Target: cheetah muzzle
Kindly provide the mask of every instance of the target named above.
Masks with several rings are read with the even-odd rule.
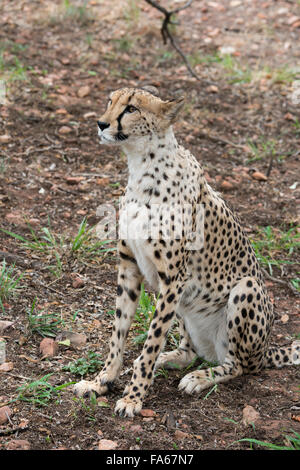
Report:
[[[183,105],[183,98],[164,101],[151,91],[135,88],[124,88],[111,93],[106,112],[97,123],[100,143],[121,146],[127,156],[129,175],[126,193],[121,203],[119,254],[120,259],[115,317],[108,356],[102,371],[91,381],[81,381],[74,386],[75,393],[81,396],[94,392],[101,394],[107,393],[121,371],[125,341],[138,304],[141,285],[144,278],[160,295],[142,352],[134,362],[132,378],[125,390],[124,395],[116,404],[116,411],[122,416],[131,417],[142,409],[143,400],[154,378],[155,368],[176,365],[183,368],[198,356],[218,364],[212,368],[190,372],[179,382],[179,390],[189,394],[198,393],[214,384],[224,382],[243,374],[255,373],[266,367],[277,367],[300,363],[300,342],[294,342],[291,346],[283,348],[268,346],[271,328],[274,320],[272,304],[267,294],[258,262],[250,242],[245,234],[237,217],[218,194],[210,187],[204,177],[203,170],[192,154],[177,143],[172,127]],[[176,317],[179,321],[180,343],[177,350],[162,352],[168,331]],[[196,235],[197,243],[191,246],[191,234]]]

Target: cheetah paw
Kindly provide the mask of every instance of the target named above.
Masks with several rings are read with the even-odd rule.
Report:
[[[82,380],[80,382],[76,383],[73,387],[73,391],[77,396],[82,397],[89,397],[93,392],[97,395],[102,395],[108,392],[108,386],[106,385],[100,385],[99,382]]]
[[[169,356],[171,355],[167,352],[168,353],[161,353],[158,358],[155,366],[156,368],[157,369],[162,368],[162,367],[166,369],[180,369],[182,366],[176,362],[176,357],[172,362],[172,357]]]
[[[135,416],[133,415],[139,414],[142,408],[142,402],[138,400],[134,399],[130,399],[128,395],[127,395],[117,401],[115,409],[115,413],[117,413],[122,417],[129,417],[131,418]]]
[[[190,373],[183,377],[179,384],[179,390],[184,392],[188,394],[194,394],[198,393],[214,384],[214,383],[211,378],[209,378],[205,376],[197,374],[197,371]]]

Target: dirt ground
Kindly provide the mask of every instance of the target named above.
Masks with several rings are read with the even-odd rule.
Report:
[[[176,17],[181,23],[171,30],[200,79],[193,78],[171,46],[163,44],[160,34],[161,14],[144,2],[100,0],[83,2],[63,1],[2,0],[0,20],[0,72],[6,86],[6,95],[0,107],[0,223],[2,228],[34,241],[28,223],[40,240],[46,226],[57,240],[74,240],[84,216],[90,228],[98,222],[97,208],[104,203],[117,205],[126,185],[127,171],[125,156],[98,143],[96,121],[106,107],[109,91],[128,85],[137,86],[150,83],[158,87],[162,98],[184,93],[186,102],[181,120],[174,126],[178,140],[191,150],[204,167],[209,181],[238,212],[250,237],[269,225],[274,231],[295,227],[299,221],[299,195],[300,93],[297,87],[300,83],[300,1],[196,1]],[[18,295],[7,298],[0,313],[0,320],[14,323],[0,335],[6,340],[6,362],[12,363],[8,371],[0,371],[0,408],[8,405],[11,415],[0,426],[0,450],[29,445],[34,450],[61,449],[84,450],[101,448],[105,440],[112,441],[117,450],[233,450],[250,449],[251,443],[239,440],[249,438],[281,445],[287,444],[286,436],[300,431],[300,368],[295,366],[277,370],[265,370],[257,375],[241,377],[192,397],[181,394],[176,388],[184,372],[177,370],[158,375],[144,403],[145,413],[132,419],[115,417],[114,406],[130,376],[130,368],[141,347],[132,341],[137,332],[132,327],[128,340],[123,373],[112,393],[95,403],[75,398],[69,388],[62,388],[43,406],[18,398],[18,388],[49,374],[52,387],[81,379],[62,368],[70,362],[87,355],[88,351],[98,352],[105,361],[112,324],[116,284],[117,260],[113,250],[89,258],[86,252],[57,248],[62,255],[58,260],[54,250],[34,250],[15,237],[0,231],[0,252],[7,252],[7,264],[15,264],[15,272],[23,275]],[[299,278],[299,251],[294,250],[289,262],[273,266],[272,277],[266,280],[276,313],[271,343],[287,345],[300,333],[299,293],[289,280]],[[62,331],[80,333],[78,345],[63,340],[53,356],[46,359],[40,351],[42,336],[30,330],[28,317],[36,297],[34,312],[56,313],[63,322],[58,328],[58,339],[64,339]],[[244,418],[250,405],[257,413],[247,425]],[[177,7],[185,2],[167,1],[161,4]],[[278,249],[274,255],[278,261],[287,255]]]

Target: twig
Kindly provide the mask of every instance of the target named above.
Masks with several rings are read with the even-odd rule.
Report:
[[[192,76],[198,80],[200,80],[199,76],[193,71],[185,55],[175,40],[170,32],[169,27],[171,24],[175,24],[171,20],[171,16],[189,7],[193,0],[188,0],[185,5],[174,10],[170,11],[167,10],[163,7],[152,0],[144,0],[149,4],[163,13],[165,17],[163,21],[161,29],[161,33],[163,38],[164,44],[166,44],[168,39],[175,50],[176,50],[183,60],[189,72]]]
[[[52,146],[59,147],[61,148],[61,143],[54,140],[47,134],[45,134],[45,138],[52,144],[54,145]]]
[[[19,426],[15,426],[17,427],[2,429],[0,429],[0,435],[5,435],[14,433],[20,431],[24,431],[28,429],[28,426],[23,426],[25,427]]]
[[[55,293],[60,296],[72,295],[70,294],[72,293],[62,292],[61,292],[55,289],[49,285],[44,284],[42,281],[38,280],[34,280],[34,283],[38,283],[38,284],[46,289],[47,289]]]
[[[269,177],[271,173],[273,165],[274,156],[273,152],[271,155],[269,164],[268,169],[266,173],[266,176]]]
[[[74,173],[73,176],[80,176],[92,178],[94,177],[107,178],[111,177],[111,175],[109,175],[101,173]]]
[[[237,144],[233,142],[227,140],[218,136],[217,136],[199,131],[198,133],[199,137],[207,138],[215,142],[219,142],[223,143],[232,147],[240,148],[244,150],[245,152],[245,146],[240,144]]]
[[[262,271],[265,276],[266,277],[270,280],[276,283],[284,285],[289,287],[295,295],[299,296],[300,294],[298,290],[293,287],[291,283],[288,282],[281,279],[276,278],[272,276],[263,268],[261,268]]]

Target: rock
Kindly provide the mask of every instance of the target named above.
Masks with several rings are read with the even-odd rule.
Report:
[[[234,185],[228,181],[227,180],[223,180],[220,186],[220,188],[224,191],[229,191],[233,189],[234,187]]]
[[[180,430],[176,430],[174,434],[174,437],[177,439],[181,439],[190,438],[191,436],[191,435],[187,433]]]
[[[93,118],[97,116],[97,113],[92,111],[93,112],[88,112],[83,115],[84,119],[88,119]]]
[[[206,90],[209,93],[218,93],[219,91],[218,87],[214,85],[211,85],[207,87]]]
[[[138,425],[134,425],[130,426],[129,431],[135,434],[139,434],[143,432],[143,430],[142,426],[137,424]]]
[[[72,130],[70,127],[66,126],[62,126],[62,128],[61,126],[58,132],[59,132],[59,133],[64,135],[69,133],[73,131]]]
[[[1,364],[5,363],[6,359],[6,343],[5,339],[0,337],[0,364]]]
[[[260,414],[250,405],[246,405],[243,410],[243,417],[242,421],[245,426],[251,425],[256,423],[260,418]]]
[[[113,450],[117,448],[118,447],[118,443],[114,441],[111,440],[101,439],[99,442],[98,446],[98,450]]]
[[[104,178],[100,178],[96,179],[96,184],[100,185],[101,186],[105,186],[109,184],[110,178],[106,177],[102,177]]]
[[[78,176],[79,177],[73,176],[75,177],[71,176],[67,176],[65,179],[67,183],[67,184],[74,185],[78,184],[86,178],[82,177]]]
[[[85,282],[82,278],[78,277],[77,277],[73,280],[72,284],[73,288],[80,288],[84,287],[85,283]]]
[[[11,371],[14,367],[14,366],[13,362],[5,362],[0,365],[0,372],[7,372]]]
[[[19,440],[13,439],[8,442],[5,447],[8,450],[30,450],[30,446],[31,448],[29,441],[25,440]]]
[[[285,314],[283,315],[282,315],[280,319],[282,323],[287,323],[289,319],[289,315]]]
[[[9,417],[11,416],[12,412],[12,411],[8,406],[4,406],[0,408],[0,425],[2,425],[9,421]]]
[[[99,64],[101,61],[99,54],[93,54],[95,55],[91,56],[90,61],[91,65],[99,65]]]
[[[18,339],[18,342],[20,346],[22,346],[28,342],[28,338],[26,336],[22,335],[20,335]]]
[[[60,341],[68,339],[70,342],[70,346],[77,347],[81,347],[85,345],[87,340],[87,337],[83,334],[74,332],[66,331],[61,331],[57,337],[55,339],[56,341]]]
[[[300,21],[300,17],[296,16],[292,16],[286,20],[286,24],[290,26],[295,25],[293,24],[297,22]]]
[[[141,420],[144,422],[152,422],[154,419],[154,417],[145,417]]]
[[[0,143],[7,143],[11,140],[11,136],[7,134],[2,134],[4,135],[0,135]]]
[[[143,409],[140,411],[140,415],[144,417],[152,417],[156,415],[155,411],[154,411],[150,409]]]
[[[68,114],[68,111],[64,108],[60,108],[56,110],[55,113],[60,115],[64,115]]]
[[[255,172],[251,174],[252,178],[258,181],[267,181],[267,176],[260,172],[256,171]]]
[[[223,46],[219,48],[219,51],[221,55],[234,54],[232,53],[236,52],[236,49],[234,47],[230,46]]]
[[[176,428],[176,419],[174,413],[170,410],[164,414],[164,415],[161,420],[161,423],[166,425],[168,429],[171,428]]]
[[[295,116],[288,112],[288,114],[287,112],[284,116],[284,119],[291,121],[296,121],[297,117],[296,119],[296,116]]]
[[[40,353],[42,354],[43,358],[50,357],[52,357],[56,355],[59,346],[57,342],[51,338],[45,338],[41,341],[40,346]]]
[[[17,212],[11,212],[6,214],[5,217],[8,222],[13,224],[16,225],[24,227],[26,226],[26,222],[25,224],[23,217],[20,212],[16,211]]]
[[[91,89],[90,88],[87,84],[86,86],[84,86],[80,87],[77,93],[78,97],[82,98],[85,97],[90,94]]]
[[[5,320],[1,321],[0,322],[0,334],[1,334],[12,325],[13,325],[13,322],[9,321],[3,321]]]

